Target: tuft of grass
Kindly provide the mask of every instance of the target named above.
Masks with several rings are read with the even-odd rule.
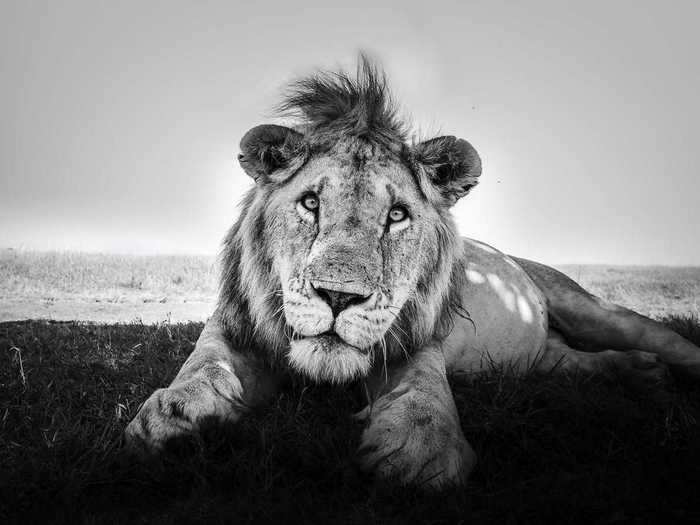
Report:
[[[363,406],[357,389],[313,385],[295,377],[272,406],[257,411],[234,426],[207,425],[200,437],[173,444],[160,460],[143,466],[123,453],[122,429],[153,390],[169,383],[192,349],[202,328],[202,323],[101,325],[72,322],[27,321],[0,324],[0,523],[162,523],[185,522],[434,523],[651,522],[665,519],[680,522],[700,521],[700,429],[700,384],[679,383],[664,397],[642,395],[594,377],[513,376],[497,371],[453,387],[464,431],[480,460],[466,488],[425,495],[411,489],[383,486],[360,474],[353,460],[362,427],[350,416]],[[664,322],[700,346],[700,324],[697,318],[676,316]]]

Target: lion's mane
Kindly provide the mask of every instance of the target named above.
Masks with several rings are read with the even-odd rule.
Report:
[[[274,269],[274,254],[271,249],[270,228],[277,227],[267,220],[266,206],[278,184],[295,184],[293,176],[282,183],[273,181],[259,182],[242,198],[239,217],[224,239],[221,260],[222,269],[218,311],[233,345],[240,350],[250,350],[276,361],[284,357],[291,334],[287,332],[282,302],[280,280]],[[297,117],[294,128],[304,134],[305,147],[297,147],[292,153],[299,156],[294,165],[302,166],[309,154],[331,148],[340,137],[360,139],[399,153],[414,175],[418,188],[422,187],[417,160],[407,145],[407,125],[401,120],[388,92],[384,75],[363,56],[355,76],[341,72],[323,72],[293,82],[279,107],[281,114]],[[432,341],[441,341],[451,329],[455,315],[465,315],[459,295],[465,275],[462,259],[462,245],[448,207],[438,207],[439,220],[435,224],[437,244],[425,252],[431,259],[420,266],[425,269],[419,279],[415,290],[398,314],[391,331],[395,337],[386,340],[388,355],[394,357],[409,353]],[[423,151],[421,155],[430,155],[431,151]]]

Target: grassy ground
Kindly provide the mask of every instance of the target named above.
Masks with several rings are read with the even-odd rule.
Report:
[[[255,522],[376,523],[647,523],[665,519],[675,523],[700,521],[700,428],[700,384],[681,380],[664,395],[644,395],[598,379],[531,376],[516,379],[494,372],[454,389],[464,431],[479,456],[479,463],[466,488],[428,497],[409,490],[378,486],[358,473],[352,459],[361,429],[349,416],[361,407],[355,391],[307,385],[295,378],[275,404],[235,426],[208,428],[201,439],[177,445],[158,463],[140,466],[122,453],[122,429],[154,388],[167,384],[192,349],[201,329],[201,323],[99,325],[70,322],[29,321],[0,323],[0,522],[119,523]],[[672,318],[665,322],[700,345],[700,322],[691,318]]]
[[[198,441],[178,444],[158,463],[142,466],[123,454],[121,433],[141,402],[156,388],[167,384],[195,345],[202,323],[114,324],[121,321],[203,320],[213,310],[217,275],[214,257],[144,257],[4,250],[0,252],[0,320],[39,318],[92,320],[110,324],[34,321],[0,323],[0,523],[47,521],[69,523],[288,521],[394,523],[515,522],[642,523],[669,517],[676,522],[700,521],[700,429],[700,384],[681,379],[667,392],[643,394],[593,378],[530,377],[512,378],[495,372],[455,388],[464,431],[481,459],[466,489],[428,497],[410,490],[378,486],[358,473],[352,460],[361,429],[349,416],[362,407],[355,389],[337,390],[293,380],[277,402],[234,427],[210,427]],[[655,317],[663,317],[673,327],[700,345],[700,268],[573,266],[560,268],[597,295]]]

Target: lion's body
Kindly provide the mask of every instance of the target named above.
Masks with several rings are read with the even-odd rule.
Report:
[[[532,370],[547,370],[557,367],[563,371],[607,374],[610,378],[624,379],[633,384],[660,384],[666,377],[665,362],[683,373],[699,374],[698,361],[699,355],[687,340],[656,322],[627,309],[595,297],[565,275],[546,265],[507,255],[480,241],[464,239],[464,264],[466,281],[462,283],[461,300],[464,315],[456,316],[452,329],[442,343],[447,372],[459,375],[502,369],[517,374]]]
[[[465,480],[476,459],[462,431],[446,375],[488,371],[495,365],[519,373],[529,369],[610,373],[612,368],[656,381],[662,377],[655,357],[700,377],[700,351],[690,343],[656,322],[596,298],[555,269],[527,260],[510,257],[480,242],[460,238],[450,212],[451,206],[475,186],[481,173],[481,159],[469,142],[448,135],[411,145],[377,71],[365,60],[355,80],[342,74],[313,76],[296,84],[282,106],[303,117],[296,129],[272,125],[254,127],[241,141],[240,165],[257,183],[244,199],[241,215],[225,240],[220,301],[193,352],[169,387],[157,390],[144,404],[126,430],[129,442],[148,452],[158,451],[171,437],[195,433],[205,418],[232,422],[274,395],[278,374],[299,373],[314,381],[341,383],[364,380],[368,397],[360,454],[361,467],[401,482],[439,486]]]
[[[546,348],[548,329],[547,306],[545,296],[525,272],[512,258],[485,244],[471,239],[464,239],[465,280],[461,294],[463,315],[455,317],[454,327],[444,341],[443,346],[448,371],[456,373],[490,370],[495,366],[506,366],[514,372],[521,372],[532,368],[543,355]]]

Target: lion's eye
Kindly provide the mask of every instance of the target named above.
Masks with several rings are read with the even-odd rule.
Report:
[[[408,213],[404,207],[400,206],[395,206],[391,208],[388,216],[390,221],[394,223],[403,221],[408,215]]]
[[[315,212],[319,207],[319,200],[318,196],[312,193],[310,193],[305,195],[301,198],[300,202],[304,208],[310,211]]]

